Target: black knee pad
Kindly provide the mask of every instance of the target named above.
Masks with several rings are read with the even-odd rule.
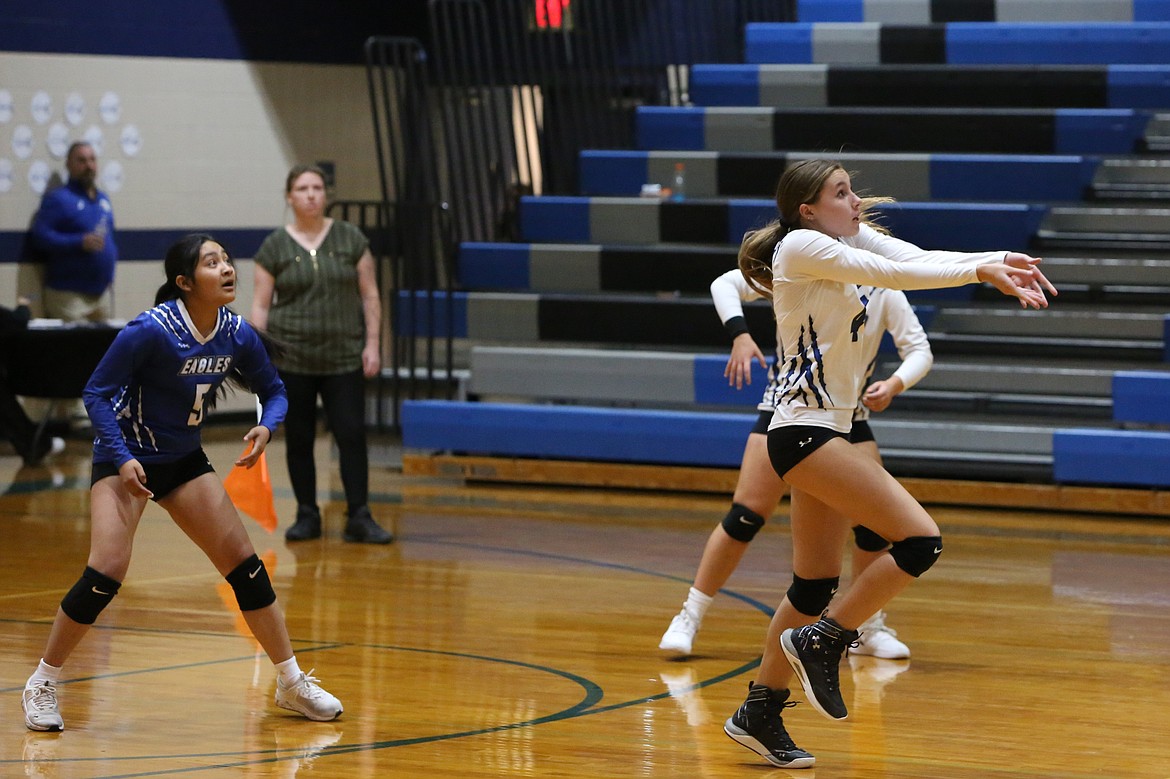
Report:
[[[789,601],[797,611],[808,616],[817,617],[821,615],[838,589],[839,577],[810,580],[794,575],[792,584],[786,593]]]
[[[64,597],[60,604],[63,611],[69,618],[81,624],[92,625],[100,613],[112,600],[119,590],[121,583],[87,566],[80,578]]]
[[[766,522],[765,518],[744,506],[737,503],[733,503],[730,510],[722,522],[722,527],[731,538],[743,542],[750,542]]]
[[[856,546],[864,551],[873,552],[879,552],[884,550],[890,544],[887,540],[868,528],[862,525],[852,527]]]
[[[225,577],[232,588],[241,611],[249,611],[261,609],[275,602],[276,595],[273,589],[265,565],[254,553]]]
[[[895,542],[891,546],[890,553],[900,569],[914,577],[919,577],[929,569],[937,560],[943,546],[941,536],[926,537],[916,536]]]

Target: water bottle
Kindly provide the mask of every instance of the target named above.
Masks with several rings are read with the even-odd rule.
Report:
[[[671,192],[671,199],[674,201],[681,201],[685,199],[686,190],[685,171],[685,164],[682,162],[676,162],[675,167]]]

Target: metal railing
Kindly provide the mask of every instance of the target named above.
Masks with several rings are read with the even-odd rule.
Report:
[[[429,0],[430,41],[427,47],[415,38],[373,37],[366,42],[365,51],[382,199],[375,229],[387,240],[378,265],[393,284],[384,288],[388,321],[418,313],[400,307],[418,304],[452,315],[453,306],[437,304],[456,289],[455,250],[460,241],[514,240],[519,237],[518,204],[525,194],[571,194],[577,191],[577,155],[582,148],[632,148],[635,110],[642,105],[687,105],[690,65],[742,61],[745,24],[752,22],[793,20],[795,0]],[[411,383],[393,386],[392,426],[397,426],[398,402],[423,390],[414,377],[421,371],[432,388],[441,358],[448,383],[452,374],[452,331],[448,325],[440,342],[430,335],[421,346],[393,338],[388,358],[394,379]]]

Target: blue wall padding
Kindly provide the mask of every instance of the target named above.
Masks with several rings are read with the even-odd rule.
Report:
[[[1113,417],[1115,421],[1163,424],[1170,424],[1170,372],[1138,371],[1119,371],[1114,373],[1112,383]]]
[[[703,108],[642,106],[637,108],[635,116],[635,141],[638,149],[705,150],[705,113]]]
[[[460,284],[465,288],[516,289],[527,289],[530,285],[530,244],[475,242],[465,242],[460,245],[458,255],[458,271]]]
[[[963,251],[981,251],[997,249],[1024,249],[1029,245],[1047,211],[1046,206],[1025,204],[935,203],[895,203],[880,206],[884,224],[897,236],[924,248]]]
[[[719,355],[695,355],[693,366],[694,402],[701,405],[755,406],[759,403],[767,384],[767,372],[757,363],[753,361],[751,369],[751,384],[737,390],[723,374],[727,364],[727,357]]]
[[[1080,156],[1026,155],[960,155],[932,154],[929,172],[931,197],[938,199],[1010,201],[1081,201],[1101,160]]]
[[[1170,432],[1156,432],[1086,429],[1055,430],[1053,442],[1054,477],[1057,482],[1072,482],[1160,487],[1170,487]]]
[[[1170,67],[1146,65],[1112,65],[1107,70],[1107,89],[1109,106],[1116,108],[1139,108],[1160,109],[1170,105]]]
[[[608,151],[583,150],[579,155],[579,191],[585,195],[640,195],[642,185],[649,182],[649,154],[645,151],[612,150]]]
[[[1170,25],[1163,22],[1098,24],[1045,22],[1041,23],[968,22],[947,24],[945,31],[947,62],[953,64],[1035,64],[1108,65],[1113,63],[1164,64],[1170,61]]]
[[[1061,153],[1133,153],[1137,141],[1143,134],[1148,117],[1128,109],[1058,109],[1055,113],[1055,135],[1054,152]]]
[[[1133,15],[1134,21],[1170,21],[1170,0],[1134,0],[1133,5]]]
[[[694,104],[701,106],[760,106],[760,70],[758,66],[739,64],[698,64],[691,67],[690,96]],[[656,147],[640,144],[642,148],[673,148],[669,146],[660,146]]]
[[[451,336],[458,338],[467,337],[468,326],[467,315],[467,293],[456,292],[451,303],[452,308],[448,310],[448,299],[446,293],[438,292],[429,299],[425,293],[403,290],[398,293],[394,324],[395,336],[424,337],[431,335],[438,337],[446,337],[448,330],[449,316],[451,321]]]
[[[863,0],[798,0],[796,8],[796,18],[801,22],[858,22],[865,21],[864,6]]]
[[[735,467],[741,463],[744,444],[757,415],[709,413],[449,401],[406,401],[402,409],[403,446],[487,455],[599,460],[620,462]]]
[[[521,198],[519,213],[520,228],[523,239],[530,242],[589,242],[591,233],[589,202],[587,198],[567,196],[526,196]]]
[[[813,24],[796,22],[783,24],[753,23],[745,26],[744,60],[748,63],[782,63],[805,64],[813,62]]]

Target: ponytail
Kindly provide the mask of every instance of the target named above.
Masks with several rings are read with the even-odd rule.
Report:
[[[208,398],[207,405],[208,410],[214,409],[217,401],[221,397],[226,397],[229,391],[240,390],[250,393],[255,393],[246,376],[234,364],[225,375],[225,380],[218,389],[214,397]],[[270,361],[275,362],[287,353],[287,346],[281,341],[256,327],[251,327],[264,347]]]
[[[160,286],[157,291],[155,296],[154,305],[156,306],[170,300],[179,299],[181,296],[181,291],[173,281],[168,279],[165,283]]]
[[[772,259],[776,247],[789,230],[780,220],[774,220],[761,229],[750,231],[745,234],[738,253],[738,267],[751,289],[770,300],[772,296]]]

